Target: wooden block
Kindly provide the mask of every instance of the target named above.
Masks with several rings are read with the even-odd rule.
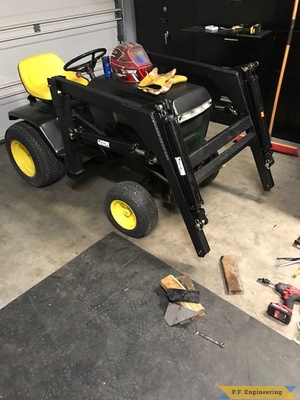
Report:
[[[178,280],[186,289],[191,290],[195,290],[195,288],[192,280],[188,274],[185,275],[177,277]]]
[[[237,265],[236,258],[234,255],[228,254],[230,255],[225,255],[220,258],[221,263],[228,291],[228,293],[233,294],[242,294],[245,292],[244,291]]]
[[[173,275],[169,275],[167,276],[161,280],[161,286],[165,289],[163,290],[172,289],[185,289],[185,288]],[[205,308],[200,304],[202,303],[195,303],[179,302],[176,304],[178,304],[190,310],[196,311],[199,315],[200,316],[205,316]]]
[[[162,279],[161,280],[161,285],[165,290],[173,288],[174,289],[185,289],[185,288],[173,275],[169,275]]]

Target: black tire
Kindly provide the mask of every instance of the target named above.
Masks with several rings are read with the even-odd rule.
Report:
[[[157,223],[158,215],[157,207],[153,198],[147,190],[138,183],[130,181],[121,181],[107,191],[104,202],[105,213],[113,226],[123,233],[131,237],[140,238],[149,234]]]
[[[17,172],[25,182],[35,187],[42,187],[47,186],[55,182],[61,178],[65,171],[64,164],[61,160],[57,158],[40,135],[38,131],[33,126],[26,122],[22,121],[15,124],[8,128],[5,137],[5,143],[10,158]]]

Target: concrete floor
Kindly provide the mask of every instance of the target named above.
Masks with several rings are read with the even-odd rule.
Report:
[[[214,183],[201,190],[209,220],[205,230],[211,249],[204,259],[197,256],[178,209],[170,212],[162,207],[159,194],[155,199],[159,210],[159,221],[153,232],[145,238],[129,240],[183,273],[189,273],[193,279],[271,328],[290,339],[300,336],[295,322],[300,321],[300,304],[295,306],[292,322],[288,326],[266,316],[268,303],[280,301],[280,295],[269,288],[256,283],[257,277],[266,277],[275,282],[286,282],[300,288],[300,276],[294,279],[292,275],[298,265],[275,269],[276,257],[300,257],[300,250],[291,246],[300,233],[300,158],[275,153],[275,165],[271,168],[276,186],[269,192],[263,192],[251,152],[246,149],[222,168]],[[22,181],[15,172],[3,144],[0,148],[0,199],[2,206],[0,210],[1,237],[0,270],[0,307],[3,307],[110,232],[114,230],[102,211],[103,198],[108,188],[119,180],[130,179],[131,173],[126,170],[111,170],[95,166],[89,172],[75,180],[66,177],[52,186],[40,189],[33,188]],[[219,263],[221,255],[230,253],[236,256],[245,292],[242,296],[227,295]],[[210,134],[221,128],[216,124],[210,124]],[[213,314],[205,318],[214,318]]]

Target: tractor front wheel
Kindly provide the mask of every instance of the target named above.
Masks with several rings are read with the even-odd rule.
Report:
[[[5,137],[5,143],[10,158],[17,172],[24,181],[35,187],[40,187],[47,186],[55,182],[61,178],[65,170],[63,162],[57,158],[40,135],[38,131],[33,126],[26,122],[22,121],[15,124],[8,128]]]
[[[153,198],[147,190],[138,183],[130,181],[122,181],[110,188],[106,194],[104,204],[106,214],[111,223],[120,231],[131,237],[140,238],[148,235],[157,223],[158,215],[157,207]]]

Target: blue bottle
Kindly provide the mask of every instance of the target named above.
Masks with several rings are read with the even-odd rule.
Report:
[[[103,56],[102,58],[103,68],[104,74],[106,78],[112,78],[112,72],[110,62],[110,57],[108,56]]]

